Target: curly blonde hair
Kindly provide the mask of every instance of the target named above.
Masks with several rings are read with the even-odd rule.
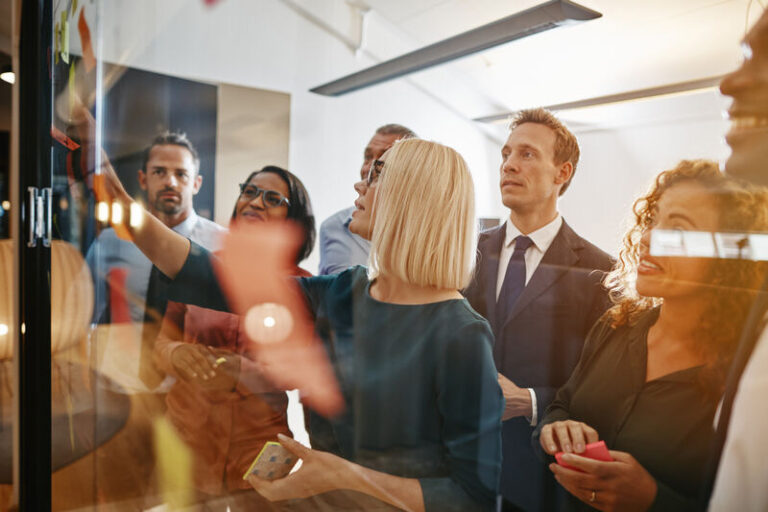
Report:
[[[675,168],[659,173],[648,192],[633,204],[634,224],[623,237],[623,245],[614,268],[605,278],[603,283],[608,289],[613,306],[605,313],[613,328],[633,324],[647,311],[661,304],[663,299],[640,296],[634,287],[641,253],[641,236],[654,226],[659,200],[668,189],[682,182],[690,181],[700,184],[712,193],[718,213],[720,231],[743,232],[768,231],[768,189],[738,181],[723,174],[716,162],[705,160],[683,160]],[[710,294],[710,300],[697,329],[701,340],[701,347],[709,368],[717,374],[716,382],[721,385],[739,338],[740,332],[756,293],[760,286],[768,268],[764,262],[733,259],[718,259],[713,261],[704,292]]]

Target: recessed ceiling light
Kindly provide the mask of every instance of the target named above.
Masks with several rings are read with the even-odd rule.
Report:
[[[0,79],[8,83],[13,84],[15,83],[15,74],[12,70],[11,66],[6,65],[2,67],[2,72],[0,72]]]

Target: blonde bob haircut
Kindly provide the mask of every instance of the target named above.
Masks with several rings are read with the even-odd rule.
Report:
[[[404,139],[396,142],[389,151],[377,187],[372,214],[375,219],[371,240],[372,244],[369,259],[369,278],[373,279],[379,275],[392,276],[411,284],[440,289],[463,289],[468,285],[474,268],[476,237],[474,191],[473,181],[465,161],[460,154],[451,148],[437,143],[418,139]]]

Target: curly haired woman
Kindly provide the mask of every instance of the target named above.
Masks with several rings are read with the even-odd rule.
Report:
[[[555,464],[549,465],[559,483],[572,495],[569,508],[609,510],[687,510],[693,508],[712,433],[713,419],[729,364],[743,323],[766,268],[762,264],[746,260],[659,256],[650,256],[650,241],[652,229],[710,232],[768,230],[768,197],[763,190],[752,189],[724,176],[713,161],[684,161],[657,177],[649,193],[634,204],[635,223],[625,237],[617,264],[606,280],[614,305],[592,329],[578,365],[567,384],[560,389],[534,436],[548,455],[566,451],[563,461],[580,472]],[[586,444],[602,439],[611,450],[612,462],[602,462],[580,456]]]

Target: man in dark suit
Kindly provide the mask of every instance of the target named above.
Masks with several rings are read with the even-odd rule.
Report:
[[[610,256],[579,236],[564,222],[557,209],[557,201],[570,183],[578,163],[579,149],[575,136],[551,113],[543,109],[520,111],[511,124],[509,137],[501,152],[500,185],[503,204],[510,209],[509,219],[502,225],[482,233],[478,245],[479,258],[476,276],[465,293],[473,308],[489,320],[495,336],[494,356],[506,402],[502,435],[503,457],[501,488],[504,510],[552,510],[556,485],[545,463],[535,455],[530,442],[532,432],[558,388],[566,382],[579,358],[584,340],[590,328],[608,307],[607,294],[600,284],[604,274],[613,265]]]

